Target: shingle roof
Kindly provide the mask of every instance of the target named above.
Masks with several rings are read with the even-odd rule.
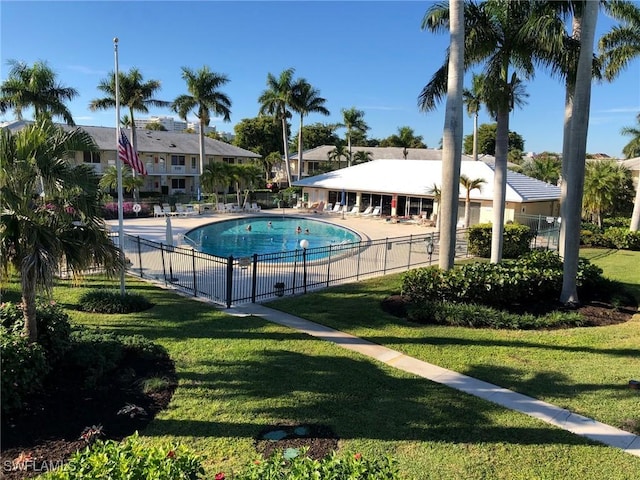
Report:
[[[137,146],[139,152],[148,153],[174,153],[184,155],[199,155],[199,135],[186,133],[158,131],[153,131],[142,129],[137,129]],[[213,155],[229,157],[237,157],[260,158],[259,154],[220,141],[205,137],[205,150],[207,155]],[[110,127],[84,126],[77,126],[86,131],[94,140],[97,144],[99,149],[106,151],[116,149],[116,137],[115,128]],[[13,131],[19,130],[31,122],[19,121],[3,126]],[[64,125],[60,125],[66,129],[75,128]],[[126,130],[127,136],[131,137],[130,130]]]
[[[352,146],[352,155],[359,151],[371,152],[371,160],[392,159],[404,159],[403,147],[380,147]],[[407,148],[407,160],[442,160],[442,150],[433,149]],[[303,160],[314,161],[328,161],[328,154],[336,147],[331,145],[325,145],[303,151]],[[494,161],[494,157],[485,155],[479,160],[488,161]],[[472,157],[463,154],[463,160],[472,160]],[[298,159],[297,153],[290,155],[290,159]]]
[[[626,160],[622,160],[621,159],[620,164],[625,166],[626,167],[631,170],[640,170],[640,157],[630,159]]]
[[[422,160],[409,161],[395,159],[391,160],[376,160],[293,182],[295,186],[336,190],[358,191],[388,194],[402,194],[420,196],[429,196],[432,186],[441,184],[442,170],[442,161]],[[507,174],[506,202],[526,202],[560,199],[560,188],[555,186],[509,170]],[[475,190],[471,191],[471,198],[477,200],[493,200],[494,167],[480,161],[462,161],[461,173],[472,179],[483,179],[487,182],[482,185],[482,191]],[[460,188],[460,197],[464,198],[466,193],[464,188]]]

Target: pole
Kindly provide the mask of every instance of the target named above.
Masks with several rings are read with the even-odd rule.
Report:
[[[119,87],[118,52],[118,37],[113,38],[114,47],[115,67],[115,93],[116,115],[116,156],[117,178],[118,210],[118,234],[120,253],[121,251],[122,264],[120,274],[120,290],[121,296],[125,296],[125,273],[124,250],[123,246],[124,242],[123,211],[123,198],[122,175],[122,162],[119,157],[119,153],[118,147],[120,139],[120,110]]]

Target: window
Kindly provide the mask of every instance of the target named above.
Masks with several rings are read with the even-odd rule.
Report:
[[[307,171],[310,175],[311,174],[319,170],[320,164],[320,162],[314,161],[310,161],[308,162],[304,162],[307,163]]]
[[[171,185],[172,189],[185,189],[186,184],[184,178],[176,178],[171,180]]]
[[[225,163],[230,164],[235,164],[236,162],[234,157],[223,157],[222,161]]]
[[[83,152],[83,159],[84,163],[95,163],[99,164],[101,162],[100,157],[100,153],[96,152]]]
[[[184,166],[185,164],[185,156],[183,155],[172,155],[171,158],[171,165],[174,166]]]
[[[192,169],[196,169],[197,165],[197,157],[192,156],[191,159],[191,167]]]

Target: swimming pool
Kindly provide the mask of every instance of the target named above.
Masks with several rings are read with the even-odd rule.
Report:
[[[217,222],[200,227],[185,233],[185,243],[202,252],[224,257],[246,257],[255,254],[275,253],[300,249],[300,241],[306,239],[309,244],[307,248],[311,249],[328,246],[359,242],[362,238],[353,231],[340,226],[317,220],[302,218],[272,217],[249,217]],[[313,255],[314,259],[321,258],[326,255],[316,250]]]

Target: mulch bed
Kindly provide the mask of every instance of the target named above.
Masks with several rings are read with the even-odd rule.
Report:
[[[301,450],[307,448],[306,455],[314,459],[319,460],[331,453],[338,450],[338,438],[332,430],[328,427],[323,425],[309,424],[279,424],[263,429],[258,435],[255,441],[255,448],[265,459],[277,451],[283,452],[290,448]]]
[[[174,364],[169,357],[151,362],[130,355],[124,361],[117,374],[110,376],[109,381],[94,389],[88,390],[82,385],[83,377],[68,371],[50,376],[43,394],[31,400],[18,415],[2,417],[1,446],[1,465],[0,478],[9,480],[29,478],[59,466],[79,449],[83,449],[87,445],[80,437],[86,427],[102,426],[103,435],[98,438],[119,440],[145,428],[158,412],[167,407],[177,384]],[[166,378],[169,384],[165,389],[147,394],[142,391],[140,379],[152,377]],[[142,408],[146,414],[130,415],[117,413],[128,405],[134,405]]]

